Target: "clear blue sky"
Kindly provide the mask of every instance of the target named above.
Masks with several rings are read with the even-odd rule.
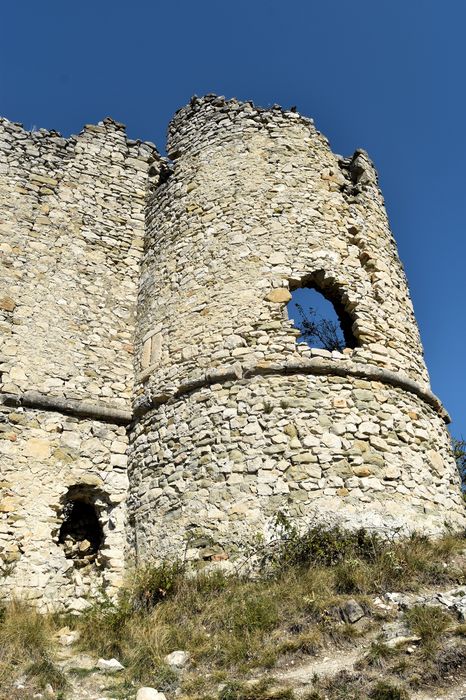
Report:
[[[462,0],[279,0],[164,0],[99,0],[23,2],[2,4],[0,31],[0,113],[29,127],[55,128],[66,135],[80,131],[84,123],[94,123],[109,115],[127,124],[130,137],[152,140],[163,150],[166,126],[172,114],[194,94],[210,92],[252,100],[261,105],[297,105],[300,112],[313,117],[337,153],[349,156],[357,146],[366,148],[377,166],[391,221],[410,284],[434,390],[442,398],[454,419],[452,434],[466,436],[464,348],[466,344],[465,304],[466,236],[466,118],[466,2]]]

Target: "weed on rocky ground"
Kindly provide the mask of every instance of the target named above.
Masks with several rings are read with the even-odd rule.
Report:
[[[287,700],[296,695],[312,700],[354,698],[371,700],[404,700],[421,687],[438,685],[466,671],[466,633],[457,597],[444,597],[451,604],[422,604],[422,595],[463,586],[466,598],[466,540],[452,534],[435,541],[419,536],[388,542],[366,532],[344,533],[336,528],[330,530],[310,529],[303,535],[288,527],[276,542],[258,546],[254,553],[255,576],[209,569],[195,573],[179,561],[133,570],[117,601],[99,600],[77,619],[40,615],[23,603],[13,602],[4,609],[0,620],[0,698],[125,698],[133,700],[140,686],[149,686],[171,697],[222,700]],[[111,658],[120,662],[111,668]]]

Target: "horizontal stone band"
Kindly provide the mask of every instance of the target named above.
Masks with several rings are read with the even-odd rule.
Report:
[[[157,395],[153,395],[151,399],[137,407],[135,415],[141,415],[158,406],[183,395],[212,384],[251,378],[256,376],[301,374],[320,375],[330,375],[342,377],[352,377],[369,381],[375,381],[405,390],[417,396],[430,406],[447,424],[451,422],[450,417],[439,398],[428,389],[406,376],[371,364],[354,363],[350,361],[335,361],[324,358],[313,358],[308,360],[292,361],[281,363],[273,363],[265,362],[250,366],[242,366],[238,363],[228,366],[211,369],[202,375],[180,383],[177,387]]]
[[[114,424],[123,425],[130,424],[133,414],[129,411],[86,401],[69,399],[46,395],[39,392],[32,391],[28,391],[21,394],[16,394],[6,393],[0,394],[0,404],[13,407],[21,407],[40,410],[54,411],[68,415],[102,421]]]
[[[423,387],[415,381],[398,373],[369,364],[353,363],[347,360],[343,363],[321,358],[281,363],[261,363],[251,366],[241,366],[239,362],[227,367],[213,368],[202,375],[180,383],[179,386],[153,397],[137,407],[135,414],[140,416],[162,404],[212,384],[251,378],[256,376],[302,374],[350,377],[375,381],[405,390],[417,396],[434,409],[447,424],[451,421],[450,416],[439,399],[430,390]],[[123,425],[130,424],[134,415],[129,411],[91,402],[50,396],[33,391],[29,391],[22,394],[0,394],[0,403],[7,406],[46,410]]]

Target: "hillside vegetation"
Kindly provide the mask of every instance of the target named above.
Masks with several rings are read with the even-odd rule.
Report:
[[[393,700],[410,698],[421,689],[460,679],[466,670],[466,627],[454,605],[418,602],[418,594],[466,586],[466,539],[452,534],[435,541],[419,536],[388,542],[362,531],[352,534],[315,528],[302,535],[287,525],[282,538],[251,553],[257,573],[255,577],[212,570],[194,574],[179,561],[132,571],[117,603],[102,599],[78,618],[41,615],[20,601],[11,602],[2,612],[0,623],[0,683],[2,700],[46,697],[65,698],[135,698],[139,686],[151,686],[171,697],[212,700],[269,700],[302,696],[310,700],[370,699]],[[96,668],[97,658],[116,658],[125,668],[112,675]],[[181,669],[167,662],[166,656],[177,649],[188,653]],[[402,604],[395,597],[392,593],[405,593]]]

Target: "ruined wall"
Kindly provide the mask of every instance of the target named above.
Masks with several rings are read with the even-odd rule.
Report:
[[[194,100],[176,115],[169,129],[168,154],[174,161],[173,175],[153,193],[148,203],[146,243],[138,305],[136,413],[138,417],[130,450],[130,512],[135,525],[137,551],[144,557],[180,553],[191,536],[205,530],[228,555],[248,539],[264,531],[278,509],[305,518],[392,529],[440,531],[447,520],[457,525],[464,524],[462,503],[440,402],[432,395],[406,280],[389,227],[373,166],[362,151],[345,160],[334,155],[311,121],[289,111],[257,109],[251,104],[210,97]],[[310,281],[336,299],[350,319],[357,346],[340,353],[314,350],[296,340],[297,332],[286,312],[291,290]],[[207,555],[190,550],[193,557]]]
[[[126,424],[131,416],[130,400],[133,383],[133,338],[140,256],[143,248],[145,196],[149,166],[159,159],[152,145],[128,140],[121,125],[108,119],[96,126],[87,126],[79,136],[66,139],[51,131],[25,132],[20,125],[0,120],[0,251],[3,259],[0,283],[0,359],[2,412],[0,418],[0,559],[3,563],[4,588],[76,607],[89,587],[114,582],[121,576],[124,547],[124,503],[126,487]],[[72,559],[73,553],[58,541],[60,524],[65,514],[67,489],[81,485],[72,498],[90,500],[101,518],[105,536],[100,553],[91,563]]]
[[[168,150],[172,165],[160,158],[152,145],[128,140],[122,126],[109,119],[66,140],[53,131],[25,132],[21,126],[0,119],[0,495],[0,594],[26,595],[44,607],[82,611],[90,594],[104,587],[113,594],[131,560],[185,555],[200,560],[234,558],[247,541],[267,531],[278,510],[303,523],[320,522],[395,531],[441,532],[446,525],[465,526],[462,498],[445,423],[449,417],[431,390],[406,280],[388,224],[374,168],[362,150],[346,160],[334,155],[308,118],[276,108],[264,111],[249,104],[207,95],[179,111],[169,127]],[[312,349],[302,342],[286,308],[293,289],[311,285],[323,291],[346,318],[354,342],[341,353]]]
[[[89,595],[105,587],[110,595],[122,583],[124,571],[127,477],[126,470],[126,454],[127,440],[125,427],[68,416],[53,411],[2,409],[0,450],[1,462],[0,500],[1,596],[25,596],[47,609],[65,608],[70,611],[82,611],[88,603]],[[66,504],[77,485],[79,489],[75,495],[81,500],[90,501],[95,508],[103,531],[103,545],[93,553],[86,535],[74,543],[60,542],[60,530],[64,520]]]

